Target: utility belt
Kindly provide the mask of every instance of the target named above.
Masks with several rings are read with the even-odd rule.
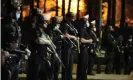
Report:
[[[88,47],[86,48],[91,49],[95,48],[96,45],[94,44],[83,43],[82,42],[80,46],[83,47]]]

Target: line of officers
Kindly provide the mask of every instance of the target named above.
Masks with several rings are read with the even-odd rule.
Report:
[[[94,20],[90,24],[89,21],[89,15],[87,15],[82,18],[78,21],[75,21],[75,15],[71,12],[69,12],[65,15],[63,20],[59,21],[58,17],[54,17],[50,20],[50,24],[48,18],[49,16],[45,14],[41,14],[40,9],[36,8],[34,8],[31,12],[30,16],[26,19],[21,32],[20,26],[18,26],[18,20],[20,16],[20,12],[18,16],[18,10],[14,10],[14,11],[10,13],[10,15],[5,18],[4,19],[2,23],[2,55],[3,53],[2,60],[2,80],[17,80],[18,78],[19,69],[21,60],[23,55],[28,55],[28,61],[27,76],[26,80],[58,80],[59,70],[60,72],[60,63],[62,66],[62,80],[72,80],[72,75],[73,63],[75,52],[78,56],[77,69],[77,80],[87,80],[87,76],[88,74],[93,75],[95,74],[92,72],[97,50],[100,48],[99,45],[99,41],[96,35],[96,25]],[[107,57],[105,73],[111,73],[112,70],[116,70],[117,73],[120,73],[121,69],[121,62],[120,55],[124,54],[122,47],[123,49],[122,43],[121,36],[118,44],[115,40],[115,39],[112,34],[112,28],[109,26],[107,30],[104,30],[108,33],[105,35],[106,40],[105,44],[108,45],[107,48]],[[129,42],[126,46],[127,52],[128,54],[126,58],[127,58],[127,64],[128,70],[129,68],[131,72],[132,66],[133,60],[133,55],[132,36],[130,36],[130,38]],[[115,66],[113,59],[111,51],[112,52],[113,51],[116,50]],[[22,45],[21,38],[21,33],[22,32],[23,36],[22,39],[23,41],[27,46]]]

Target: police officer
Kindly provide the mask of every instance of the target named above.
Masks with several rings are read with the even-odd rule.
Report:
[[[54,16],[51,20],[51,24],[49,24],[47,29],[48,33],[47,31],[48,34],[51,38],[56,47],[56,51],[61,58],[61,47],[62,43],[63,35],[59,28],[60,28],[59,20],[57,16],[55,18]],[[52,80],[58,80],[59,71],[60,69],[60,64],[56,59],[56,58],[52,53],[51,62],[52,66],[51,67],[51,72]]]
[[[125,69],[124,73],[126,74],[130,74],[130,73],[132,69],[133,63],[132,65],[133,61],[133,41],[132,40],[133,38],[131,34],[128,39],[128,41],[125,46]]]
[[[89,56],[88,60],[89,58],[88,63],[89,61],[88,66],[88,74],[90,75],[94,75],[96,74],[92,72],[94,63],[96,56],[96,50],[97,44],[98,40],[97,42],[97,37],[95,33],[96,31],[96,27],[94,26],[96,26],[95,22],[96,24],[95,20],[93,21],[92,21],[90,26],[88,30],[89,36],[93,41],[93,44],[90,45],[89,49],[89,53],[88,56]]]
[[[8,54],[8,56],[5,58],[7,58],[2,70],[2,80],[17,80],[18,78],[18,76],[20,64],[22,53],[26,53],[25,50],[28,51],[28,49],[26,49],[26,47],[21,44],[21,29],[17,22],[18,18],[19,20],[20,14],[18,10],[17,11],[18,7],[15,7],[15,9],[12,9],[14,10],[8,13],[9,15],[6,16],[8,17],[4,17],[4,21],[5,20],[3,24],[2,25],[2,48],[5,52],[6,50],[6,55]],[[9,54],[7,53],[9,52]]]
[[[46,18],[45,18],[46,16],[41,15],[43,14],[38,14],[37,16],[36,14],[36,19],[37,23],[36,21],[35,25],[33,29],[33,32],[31,36],[35,36],[32,38],[32,42],[30,43],[31,55],[29,59],[27,78],[27,80],[39,80],[37,79],[44,80],[49,80],[49,70],[48,72],[50,65],[50,63],[48,59],[47,58],[47,49],[48,45],[50,45],[51,44],[49,40],[47,39],[45,30],[46,30],[47,25],[46,22]]]
[[[120,74],[122,69],[124,66],[124,39],[122,35],[120,35],[117,40],[117,44],[116,45],[118,46],[119,50],[115,50],[114,61],[114,69],[116,73],[116,74]]]
[[[86,24],[86,19],[82,18],[80,21],[80,33],[79,31],[81,45],[80,48],[80,52],[78,60],[77,73],[77,80],[87,80],[87,76],[88,62],[88,52],[89,54],[88,49],[88,45],[92,43],[93,40],[90,38],[88,32]]]
[[[109,25],[106,30],[105,36],[106,34],[105,39],[106,37],[106,43],[104,42],[105,43],[107,48],[106,49],[106,64],[105,73],[108,74],[112,73],[113,65],[114,53],[113,52],[116,45],[116,43],[115,39],[113,35],[114,29],[113,30],[112,26]]]
[[[78,39],[74,36],[76,36],[76,30],[72,24],[71,22],[74,21],[75,17],[73,13],[71,12],[70,12],[66,14],[65,19],[61,24],[61,27],[60,27],[63,34],[66,38],[67,39],[63,40],[62,45],[62,62],[64,63],[65,67],[62,68],[62,80],[72,80],[72,73],[73,59],[73,55],[72,50],[73,52],[73,47],[72,40],[76,41]]]

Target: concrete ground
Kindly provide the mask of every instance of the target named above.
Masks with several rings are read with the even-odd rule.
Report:
[[[128,75],[120,74],[121,75],[111,74],[104,74],[103,69],[104,71],[104,65],[102,65],[102,70],[101,68],[102,72],[101,74],[97,74],[94,76],[89,75],[87,76],[88,80],[127,80],[128,79]],[[77,66],[75,63],[73,66],[73,80],[76,80],[76,72]],[[26,80],[25,77],[26,79],[26,74],[20,74],[19,76],[19,80]],[[59,74],[59,80],[61,80],[61,74]],[[96,67],[97,66],[94,66],[94,72]]]

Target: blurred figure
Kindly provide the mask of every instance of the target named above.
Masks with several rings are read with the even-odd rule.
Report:
[[[62,33],[59,28],[60,28],[59,20],[57,16],[55,18],[54,16],[51,20],[51,22],[48,26],[47,31],[48,34],[51,38],[56,47],[56,51],[61,58],[61,52],[62,40],[64,37]],[[52,63],[51,70],[51,74],[52,80],[58,80],[58,78],[60,67],[60,63],[57,61],[55,56],[54,55],[53,53],[51,56],[51,65]]]
[[[27,80],[39,80],[37,79],[44,80],[49,80],[50,78],[49,74],[50,75],[49,69],[51,65],[51,64],[48,58],[46,57],[48,57],[47,52],[48,45],[51,45],[50,41],[48,40],[46,36],[47,36],[45,30],[46,32],[47,24],[49,24],[45,21],[47,21],[46,17],[48,16],[44,16],[41,14],[39,14],[35,16],[37,17],[33,19],[38,22],[36,22],[32,23],[34,24],[31,29],[32,29],[32,35],[29,36],[33,36],[31,40],[31,42],[29,46],[30,46],[31,51],[31,55],[29,59],[28,66]]]
[[[114,59],[114,70],[116,74],[121,74],[121,72],[124,66],[124,40],[123,35],[119,35],[118,39],[117,40],[117,45],[119,48],[119,50],[115,50]]]
[[[2,70],[2,80],[18,80],[18,76],[19,72],[20,64],[22,56],[22,54],[28,54],[29,57],[30,52],[27,48],[27,47],[22,44],[21,41],[21,28],[18,23],[18,18],[19,20],[21,12],[20,10],[20,6],[17,1],[17,0],[15,1],[13,0],[12,3],[9,3],[8,6],[9,8],[9,5],[11,10],[6,9],[9,11],[6,16],[5,15],[2,21],[3,22],[2,25],[2,48],[3,52],[1,52],[3,53],[1,54],[5,56],[4,58],[6,59],[3,59],[3,56],[2,57],[3,61]],[[8,1],[10,2],[10,0]]]
[[[131,35],[130,35],[127,42],[125,46],[125,69],[124,73],[126,74],[130,74],[130,73],[133,68],[133,63],[132,65],[133,61],[133,43],[132,39],[133,41],[133,36]]]
[[[80,52],[78,56],[78,60],[77,73],[77,80],[87,80],[87,76],[88,62],[88,55],[89,51],[88,53],[88,47],[92,42],[94,40],[91,39],[87,29],[86,23],[86,19],[84,18],[83,17],[80,21],[80,26],[79,24],[80,28],[80,33],[79,31],[81,45],[80,46]]]
[[[77,41],[78,38],[76,37],[77,33],[77,31],[72,23],[75,19],[75,15],[71,12],[67,13],[64,20],[62,21],[61,26],[60,28],[62,32],[65,37],[65,38],[62,43],[62,61],[65,66],[66,67],[62,67],[62,80],[72,80],[72,75],[73,61],[73,54],[74,46],[73,41]]]
[[[93,41],[92,45],[91,43],[88,49],[89,50],[88,57],[89,55],[88,62],[89,60],[88,67],[88,75],[95,75],[95,73],[93,73],[92,69],[93,71],[93,68],[94,62],[96,58],[96,52],[97,44],[98,40],[97,42],[97,37],[95,31],[96,33],[96,21],[94,21],[96,20],[92,21],[90,26],[88,30],[89,36]]]
[[[108,74],[112,73],[113,68],[113,64],[114,60],[113,62],[114,58],[114,48],[116,47],[116,43],[115,39],[113,35],[114,29],[113,30],[112,26],[109,25],[105,31],[107,33],[103,34],[106,36],[104,36],[106,40],[104,41],[107,41],[103,43],[105,43],[107,48],[106,49],[106,64],[105,73]]]

